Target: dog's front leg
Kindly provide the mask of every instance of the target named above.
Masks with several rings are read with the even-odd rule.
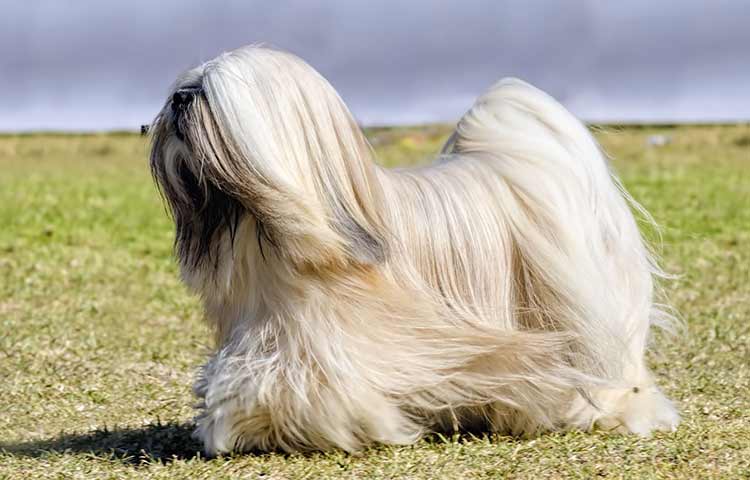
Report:
[[[196,418],[195,437],[203,442],[206,453],[212,455],[231,452],[280,450],[287,451],[340,449],[353,452],[373,443],[407,444],[415,441],[422,433],[422,427],[402,411],[398,403],[370,383],[358,372],[341,367],[355,362],[337,362],[333,356],[319,353],[292,358],[287,354],[279,351],[263,355],[229,354],[224,350],[214,355],[202,369],[194,385],[194,391],[199,400],[200,413]]]

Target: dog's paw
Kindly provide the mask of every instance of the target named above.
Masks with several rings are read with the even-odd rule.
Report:
[[[680,421],[679,415],[672,402],[663,395],[656,386],[651,386],[646,388],[634,387],[622,395],[612,406],[608,414],[598,419],[596,423],[600,428],[625,433],[633,433],[643,437],[650,436],[653,431],[675,431]]]

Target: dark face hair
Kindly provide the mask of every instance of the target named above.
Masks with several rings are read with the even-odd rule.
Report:
[[[244,212],[242,205],[209,181],[200,182],[188,167],[185,162],[181,162],[178,168],[179,178],[187,195],[187,202],[177,210],[172,209],[176,227],[175,246],[177,255],[195,269],[205,262],[209,263],[213,260],[214,266],[218,266],[219,256],[219,243],[214,241],[219,239],[223,233],[228,231],[230,238],[230,245],[233,246],[238,226]]]
[[[176,175],[168,175],[163,159],[162,151],[173,134],[192,152],[187,125],[196,120],[192,116],[191,107],[197,96],[202,95],[199,87],[186,89],[180,89],[172,96],[171,101],[156,123],[150,163],[151,171],[160,192],[165,199],[175,224],[175,252],[184,265],[194,268],[210,265],[218,268],[220,244],[217,240],[228,231],[230,238],[230,245],[233,246],[238,226],[245,212],[242,205],[204,175],[198,174],[194,171],[199,163],[193,156],[176,158]]]

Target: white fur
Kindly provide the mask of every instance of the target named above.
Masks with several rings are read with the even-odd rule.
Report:
[[[198,86],[202,91],[181,118],[169,101],[153,125],[152,168],[184,236],[177,239],[184,279],[204,299],[207,318],[216,331],[217,349],[197,380],[195,392],[204,401],[196,430],[209,453],[256,449],[298,450],[339,448],[354,451],[374,442],[408,443],[433,430],[478,428],[522,434],[599,425],[645,435],[655,429],[674,429],[679,415],[655,385],[643,359],[651,323],[666,316],[654,305],[654,277],[662,275],[640,234],[630,209],[645,213],[621,188],[587,129],[550,96],[519,80],[502,80],[483,94],[463,117],[434,166],[392,171],[373,164],[371,148],[333,88],[307,64],[290,54],[261,47],[245,47],[216,58],[179,78],[174,90]],[[209,231],[210,247],[201,247],[194,235],[208,220],[186,185],[191,174],[206,192],[205,205],[238,204],[243,212],[234,234],[229,227]],[[210,261],[190,261],[191,255],[209,254]],[[210,203],[225,194],[224,203]]]

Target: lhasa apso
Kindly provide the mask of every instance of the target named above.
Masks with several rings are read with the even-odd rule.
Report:
[[[196,432],[210,454],[258,449],[355,451],[373,443],[406,444],[430,431],[480,429],[526,435],[552,430],[600,427],[642,434],[677,427],[678,413],[656,386],[643,359],[651,324],[667,315],[654,304],[654,278],[662,274],[641,237],[631,209],[647,215],[622,188],[587,129],[550,96],[519,80],[502,80],[485,92],[461,119],[435,164],[421,168],[389,170],[374,164],[372,148],[336,91],[320,74],[293,54],[251,45],[222,55],[180,76],[152,127],[151,169],[175,220],[177,254],[184,282],[204,299],[206,318],[215,331],[216,351],[202,369],[194,388],[202,402]]]

